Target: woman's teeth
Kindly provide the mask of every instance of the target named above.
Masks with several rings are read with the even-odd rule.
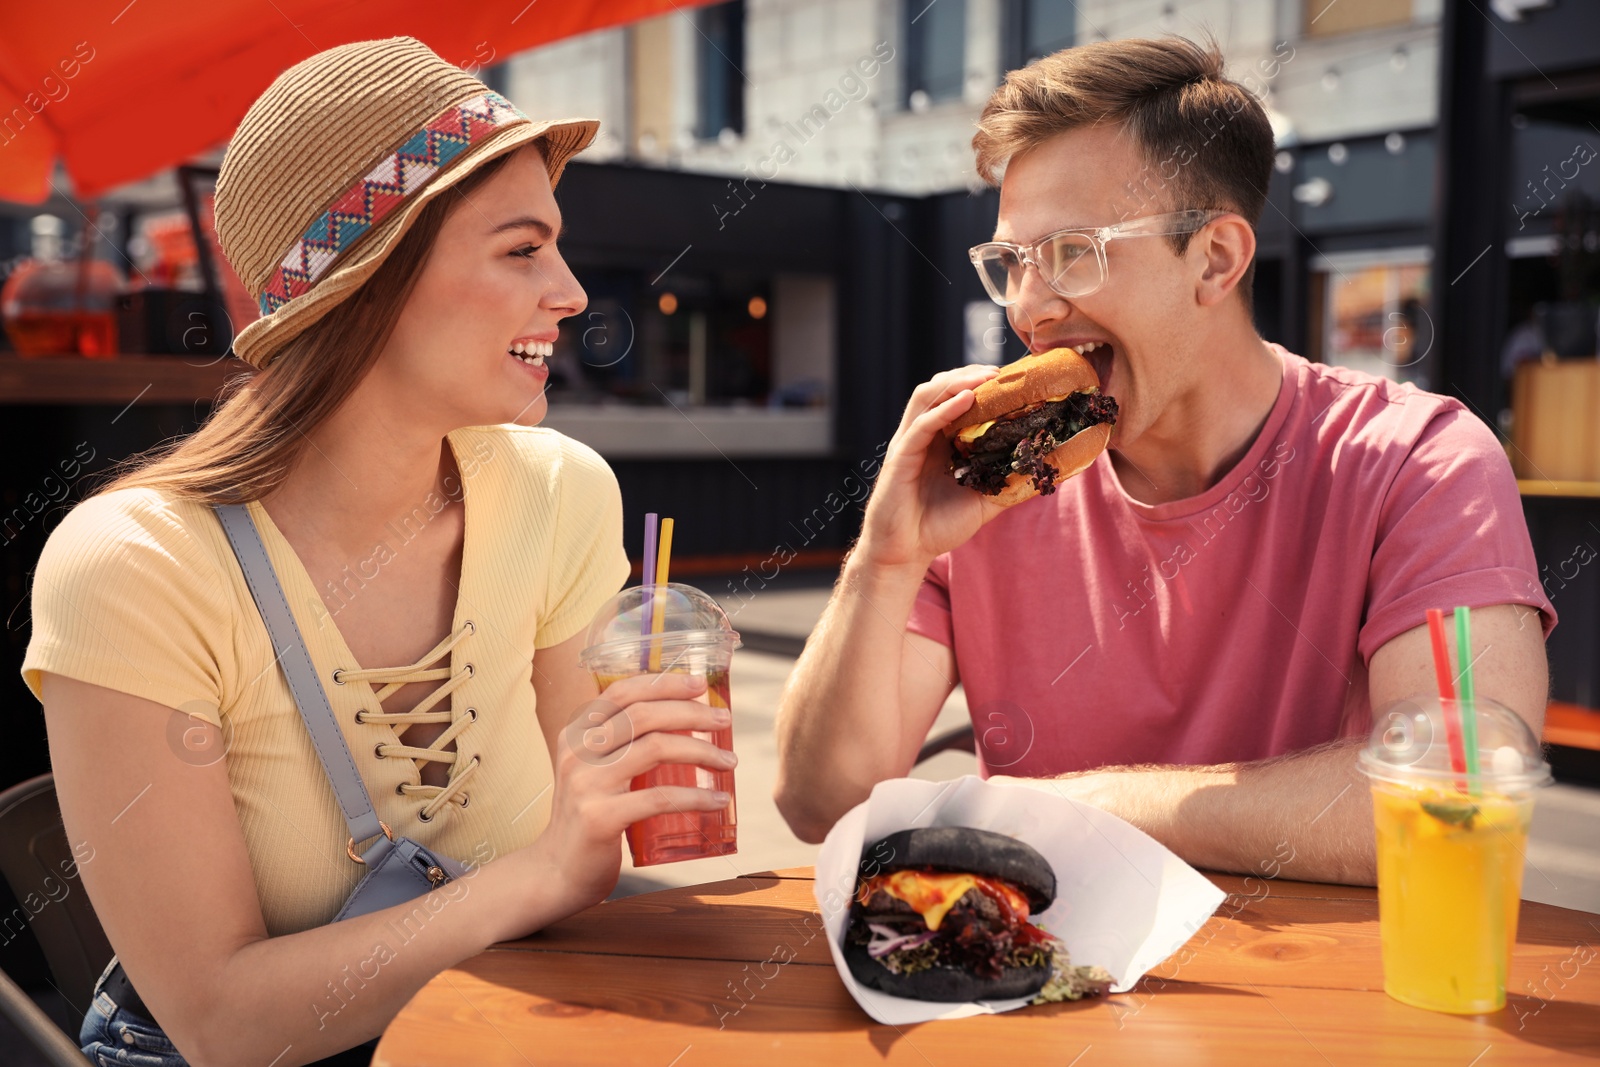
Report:
[[[543,365],[545,359],[553,354],[553,342],[519,342],[513,345],[507,350],[509,354],[525,363],[533,365]]]
[[[1102,342],[1089,342],[1072,346],[1072,350],[1081,355],[1090,353],[1106,344]]]

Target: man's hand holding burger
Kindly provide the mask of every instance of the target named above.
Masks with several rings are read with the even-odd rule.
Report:
[[[875,783],[908,773],[930,726],[958,680],[952,649],[905,629],[925,573],[934,558],[965,543],[1008,507],[1053,491],[1059,482],[1084,470],[1108,444],[1115,402],[1099,395],[1096,373],[1077,352],[1061,349],[1024,358],[1005,368],[969,366],[941,373],[915,390],[893,437],[867,507],[862,532],[830,601],[784,689],[777,724],[780,764],[775,800],[796,835],[819,842],[839,816],[866,797]]]
[[[890,444],[866,509],[861,537],[852,555],[853,560],[881,567],[910,567],[919,578],[933,558],[967,541],[1003,509],[992,500],[959,485],[950,474],[950,446],[943,431],[973,407],[975,388],[997,377],[998,367],[971,365],[938,374],[915,389]]]
[[[1099,393],[1099,380],[1091,364],[1072,349],[1056,349],[1024,358],[1002,369],[974,364],[938,375],[915,391],[892,441],[869,506],[856,555],[878,565],[925,567],[933,558],[964,543],[1005,508],[1054,491],[1060,482],[1081,472],[1107,447],[1117,411],[1115,400]]]

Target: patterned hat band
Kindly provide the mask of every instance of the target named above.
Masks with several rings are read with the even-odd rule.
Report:
[[[273,273],[257,303],[264,317],[311,289],[341,255],[474,144],[507,127],[532,121],[498,92],[488,91],[445,109],[370,170],[322,212],[289,249]]]

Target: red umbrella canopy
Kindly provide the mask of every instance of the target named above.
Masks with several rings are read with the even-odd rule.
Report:
[[[528,48],[589,31],[697,6],[708,0],[521,0],[442,4],[434,0],[84,0],[65,5],[24,0],[0,6],[0,199],[37,203],[50,196],[53,161],[62,159],[80,198],[90,198],[118,184],[148,176],[228,139],[250,105],[281,71],[308,56],[343,43],[399,35],[415,36],[446,59],[468,69],[487,66]]]

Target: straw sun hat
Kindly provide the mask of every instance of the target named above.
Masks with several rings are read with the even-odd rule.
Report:
[[[374,273],[411,225],[423,205],[488,161],[530,141],[540,140],[552,186],[556,184],[567,161],[593,141],[599,122],[585,119],[534,121],[504,98],[412,37],[347,43],[312,56],[283,72],[246,112],[226,152],[215,192],[216,232],[223,251],[263,314],[234,338],[234,353],[261,368],[292,339],[329,312]]]

